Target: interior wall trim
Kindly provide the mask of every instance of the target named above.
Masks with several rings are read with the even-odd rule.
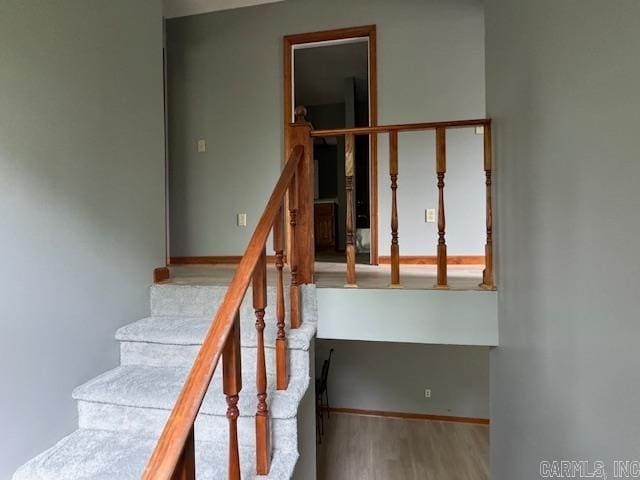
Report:
[[[209,265],[232,264],[238,264],[243,257],[239,255],[234,255],[232,256],[173,256],[169,258],[169,265]],[[275,255],[267,255],[267,263],[275,263],[276,258]]]
[[[153,282],[155,283],[159,283],[169,279],[170,277],[170,272],[169,268],[165,266],[166,267],[163,267],[155,268],[153,272]]]
[[[468,255],[449,255],[447,258],[447,265],[485,265],[485,256],[481,255],[480,256]],[[437,256],[400,256],[400,264],[415,265],[437,265]],[[379,256],[379,264],[390,264],[390,256]]]
[[[459,423],[464,423],[482,425],[490,425],[490,419],[482,418],[436,415],[430,414],[412,413],[402,412],[384,411],[360,409],[336,407],[332,407],[329,409],[331,413],[339,413],[389,418],[408,419],[418,420],[439,421]]]

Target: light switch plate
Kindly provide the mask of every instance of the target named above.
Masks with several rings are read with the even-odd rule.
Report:
[[[476,126],[475,129],[475,134],[478,135],[483,135],[484,133],[484,126]]]
[[[426,209],[425,212],[425,222],[430,223],[435,223],[436,219],[436,210],[434,209]]]
[[[197,143],[197,149],[198,153],[202,153],[206,152],[206,140],[202,139],[199,139]]]
[[[237,218],[237,225],[242,227],[246,227],[247,225],[247,214],[245,213],[238,213]]]

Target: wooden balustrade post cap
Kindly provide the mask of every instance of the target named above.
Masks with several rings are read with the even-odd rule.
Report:
[[[301,105],[295,108],[294,113],[295,119],[295,123],[307,123],[306,117],[307,113],[307,108]]]

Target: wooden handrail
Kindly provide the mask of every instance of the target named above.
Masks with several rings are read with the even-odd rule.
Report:
[[[463,128],[481,126],[487,126],[491,124],[491,119],[473,119],[469,120],[460,120],[440,122],[415,123],[386,125],[365,127],[343,128],[334,129],[312,130],[311,137],[328,137],[344,135],[364,135],[382,133],[410,131],[425,130],[434,130],[440,128]]]
[[[265,245],[272,227],[283,203],[285,196],[297,173],[305,152],[303,145],[294,146],[242,258],[237,268],[223,301],[216,314],[185,383],[144,472],[142,476],[143,480],[171,480],[180,464],[185,447],[189,448],[195,421],[217,366],[231,333],[237,324],[237,314],[252,278],[256,267],[264,254]]]

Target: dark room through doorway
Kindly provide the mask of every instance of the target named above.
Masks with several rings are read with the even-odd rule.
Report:
[[[315,129],[329,129],[367,126],[371,124],[369,62],[369,37],[362,37],[294,45],[292,53],[292,88],[293,106],[304,106],[307,110],[307,119]],[[315,246],[316,262],[345,262],[347,200],[346,195],[345,160],[345,136],[325,138],[314,138],[313,153],[315,172],[314,218],[315,224]],[[358,262],[368,264],[371,260],[371,157],[369,136],[355,136],[354,154],[355,170],[353,186],[354,192],[355,231],[354,236]]]

